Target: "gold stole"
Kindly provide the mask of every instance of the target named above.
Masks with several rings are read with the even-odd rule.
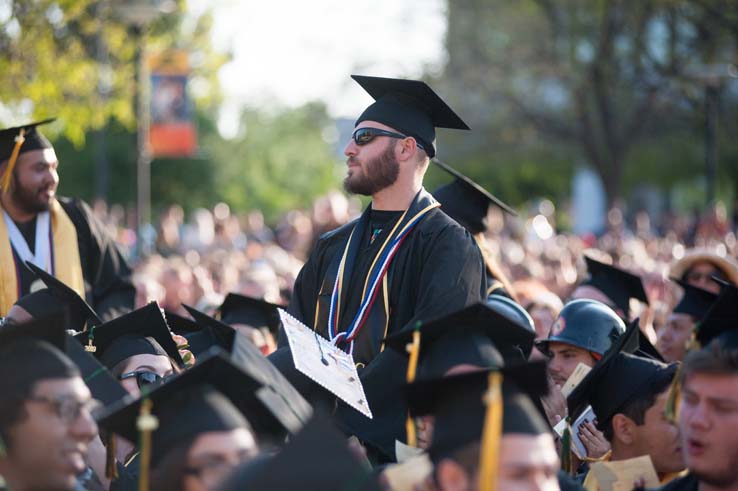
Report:
[[[74,224],[58,202],[53,200],[50,207],[50,219],[52,230],[54,267],[55,277],[70,287],[83,298],[85,298],[85,289],[79,253],[77,234]],[[5,221],[0,219],[0,315],[6,315],[10,308],[18,300],[18,280],[15,261]]]

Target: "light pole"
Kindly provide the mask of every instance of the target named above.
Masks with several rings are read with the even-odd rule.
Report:
[[[172,0],[128,0],[117,4],[116,10],[120,18],[130,26],[136,40],[135,66],[136,70],[136,110],[137,132],[136,184],[137,194],[137,253],[144,256],[150,253],[150,244],[147,232],[151,224],[151,196],[150,175],[151,153],[149,147],[150,119],[150,77],[146,60],[147,27],[155,20],[162,15],[172,13],[176,8],[176,3]]]

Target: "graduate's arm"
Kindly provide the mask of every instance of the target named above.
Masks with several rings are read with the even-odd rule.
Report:
[[[467,306],[486,299],[486,287],[485,268],[481,253],[473,239],[465,229],[454,224],[447,226],[434,236],[428,245],[429,250],[425,257],[427,258],[421,269],[416,300],[416,308],[412,323],[416,320],[429,320],[461,309]]]
[[[313,327],[313,323],[315,311],[315,306],[320,289],[319,267],[321,260],[322,252],[324,248],[319,241],[313,248],[307,261],[303,266],[298,275],[295,281],[288,309],[289,313],[309,327]],[[287,339],[280,325],[278,340],[278,348],[287,345]]]
[[[82,201],[76,199],[62,203],[76,227],[81,250],[85,257],[81,257],[86,280],[91,286],[92,306],[104,322],[133,310],[136,292],[131,279],[131,270],[118,246],[108,234],[104,226],[94,215],[90,207]]]

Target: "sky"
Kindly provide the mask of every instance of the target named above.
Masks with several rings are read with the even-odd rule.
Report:
[[[187,10],[196,16],[210,8],[214,15],[213,42],[216,49],[233,52],[233,60],[221,69],[219,76],[226,99],[220,124],[221,131],[228,133],[242,106],[298,106],[310,100],[324,100],[333,117],[355,117],[371,102],[371,98],[349,78],[352,73],[405,78],[419,77],[424,71],[434,72],[441,69],[444,61],[445,0],[373,0],[369,2],[342,0],[261,0],[187,0]]]

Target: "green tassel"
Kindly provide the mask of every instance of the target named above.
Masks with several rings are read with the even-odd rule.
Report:
[[[4,440],[1,435],[0,438],[0,458],[2,458],[6,456],[7,454],[7,448],[5,444]]]

